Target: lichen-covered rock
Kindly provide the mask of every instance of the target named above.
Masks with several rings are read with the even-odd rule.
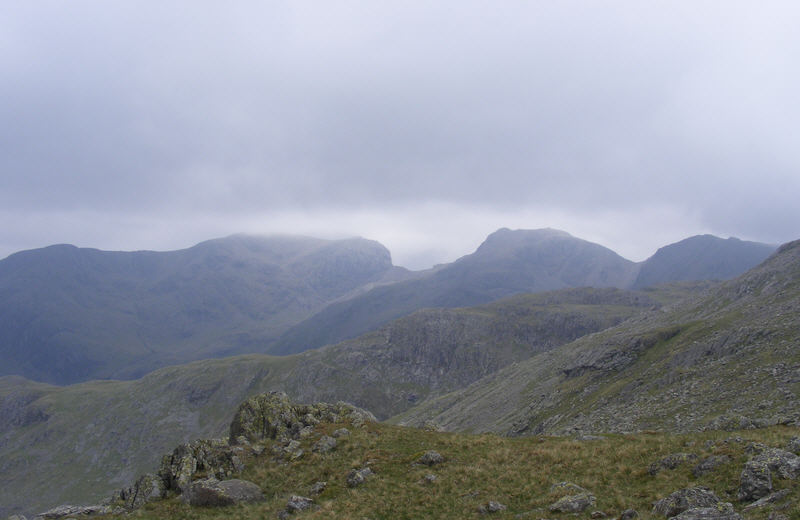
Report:
[[[370,468],[364,468],[360,470],[351,470],[347,476],[346,483],[348,487],[356,487],[364,483],[373,473]]]
[[[772,490],[772,478],[770,469],[767,463],[761,460],[752,459],[746,463],[740,477],[740,486],[737,497],[740,502],[756,500],[768,495]]]
[[[33,520],[51,520],[69,517],[74,517],[78,516],[87,517],[110,514],[112,510],[110,506],[100,505],[78,506],[72,505],[61,505],[39,514]]]
[[[324,435],[313,445],[312,450],[313,452],[322,453],[326,453],[336,448],[337,444],[337,440],[335,438],[325,435]]]
[[[731,503],[725,502],[720,502],[713,506],[693,508],[682,512],[679,514],[670,518],[670,520],[742,520],[741,516],[735,511]]]
[[[319,481],[311,486],[309,493],[310,495],[315,496],[319,495],[324,492],[327,486],[327,481]]]
[[[568,495],[561,498],[557,501],[549,506],[549,510],[552,512],[574,513],[581,512],[595,504],[596,500],[593,494],[585,493],[581,493],[576,495]]]
[[[333,437],[338,439],[339,438],[348,436],[352,433],[346,428],[342,428],[335,430],[332,434]]]
[[[743,510],[746,511],[763,507],[772,504],[779,502],[784,499],[791,494],[791,489],[783,489],[762,498],[746,506]]]
[[[198,440],[191,443],[179,445],[170,455],[164,456],[157,475],[162,479],[167,489],[182,492],[193,479],[194,473],[201,473],[206,476],[222,480],[228,478],[242,471],[244,467],[238,456],[224,440]]]
[[[672,470],[683,464],[697,460],[697,455],[690,453],[673,453],[651,464],[648,469],[649,474],[654,476],[664,469],[668,469]]]
[[[633,520],[633,519],[638,517],[639,515],[638,511],[637,511],[633,509],[625,509],[621,514],[619,520]]]
[[[303,429],[321,422],[349,422],[355,427],[362,427],[365,423],[377,421],[370,412],[342,402],[334,404],[325,403],[307,404],[293,404],[284,392],[270,392],[249,398],[238,407],[230,426],[230,441],[233,445],[240,436],[252,443],[266,439],[281,439],[298,438]]]
[[[429,450],[422,455],[416,462],[419,464],[430,466],[436,465],[441,463],[445,460],[443,456],[438,452],[433,450]]]
[[[692,471],[695,477],[699,477],[713,471],[717,468],[731,462],[730,456],[722,455],[717,456],[713,455],[706,458],[694,467]]]
[[[193,506],[222,507],[242,503],[260,502],[266,500],[258,485],[248,481],[235,479],[221,481],[214,478],[193,481],[181,495],[183,501]]]
[[[662,499],[658,500],[654,505],[653,514],[659,514],[669,518],[691,509],[714,506],[721,501],[710,489],[703,487],[693,487],[679,490]]]
[[[771,471],[775,472],[781,479],[796,479],[800,474],[800,456],[788,451],[774,448],[767,448],[754,458],[756,460],[764,461]]]
[[[163,480],[160,476],[153,474],[144,474],[136,481],[132,487],[121,491],[119,497],[123,502],[125,509],[131,510],[140,508],[145,504],[163,498],[166,493],[166,486]]]

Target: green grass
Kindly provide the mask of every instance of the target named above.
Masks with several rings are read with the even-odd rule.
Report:
[[[495,514],[491,518],[512,518],[522,513],[524,518],[588,518],[595,509],[613,518],[629,507],[638,510],[642,519],[657,518],[651,514],[653,502],[679,489],[699,485],[710,487],[724,501],[731,501],[739,512],[743,505],[736,501],[739,475],[747,456],[743,449],[749,440],[783,448],[790,437],[800,434],[796,428],[777,427],[743,432],[709,432],[680,435],[653,433],[607,436],[603,440],[583,441],[560,437],[503,438],[498,436],[439,433],[382,424],[371,424],[340,440],[336,451],[322,455],[309,452],[316,435],[304,441],[305,457],[288,465],[274,462],[268,446],[263,455],[251,457],[241,478],[256,482],[269,498],[263,504],[222,508],[197,508],[183,504],[175,497],[149,505],[131,515],[135,518],[208,519],[274,519],[292,494],[308,496],[310,486],[320,480],[328,481],[328,488],[315,500],[320,509],[292,516],[301,519],[362,519],[481,518],[477,508],[492,499],[509,506],[506,511]],[[692,463],[651,476],[647,466],[673,452],[693,452],[700,457],[725,454],[733,461],[698,479],[692,475]],[[552,513],[547,508],[564,493],[550,490],[552,485],[567,480],[590,490],[597,498],[596,506],[576,515]],[[348,470],[369,465],[376,473],[362,486],[351,490],[344,484]],[[434,467],[414,465],[414,461],[430,448],[441,453],[447,461]],[[789,499],[800,504],[800,481],[775,480],[775,489],[792,488]],[[748,513],[748,519],[766,520],[770,508]],[[316,433],[328,433],[345,425],[321,424]],[[785,510],[790,520],[800,520],[800,511]],[[434,483],[423,482],[428,473],[438,476]],[[739,436],[744,442],[724,442]]]

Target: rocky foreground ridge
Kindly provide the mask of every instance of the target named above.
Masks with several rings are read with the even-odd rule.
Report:
[[[433,445],[442,450],[425,449],[401,457],[399,473],[378,451],[362,445],[364,438],[386,435],[371,413],[345,403],[304,405],[291,402],[282,391],[253,396],[238,407],[226,439],[200,440],[178,446],[163,458],[158,471],[140,476],[132,486],[119,491],[101,504],[88,506],[59,506],[34,517],[38,520],[69,518],[129,516],[134,511],[138,517],[215,517],[263,518],[269,512],[282,519],[300,515],[318,518],[337,518],[334,502],[352,500],[354,494],[371,503],[370,493],[379,493],[378,481],[399,489],[420,475],[411,492],[428,495],[454,476],[447,467],[479,467],[483,461],[464,459],[463,445],[458,449],[452,441],[472,437],[405,428],[394,428],[394,432],[416,441],[420,446]],[[618,497],[613,500],[596,491],[601,481],[589,477],[573,466],[557,475],[549,468],[540,468],[550,479],[571,474],[581,485],[570,480],[554,481],[536,502],[547,505],[521,512],[519,503],[508,503],[509,494],[470,489],[451,499],[469,516],[491,515],[502,518],[585,518],[600,519],[616,515],[619,519],[660,518],[683,520],[734,520],[751,519],[790,520],[797,517],[800,488],[800,438],[789,430],[778,432],[777,439],[784,438],[783,447],[773,447],[736,436],[709,438],[699,447],[696,440],[683,441],[682,448],[692,451],[670,453],[654,460],[646,467],[628,468],[629,488],[616,489]],[[653,498],[646,510],[633,496],[637,476],[649,486],[665,488],[682,482],[680,474],[692,474],[694,483]],[[629,440],[586,435],[578,439],[542,439],[536,443],[559,443],[573,451],[595,446],[595,459],[605,444]],[[292,481],[294,473],[301,474],[308,486],[287,493],[258,470],[278,470],[281,480]],[[736,489],[725,489],[710,477],[738,473]],[[424,518],[455,518],[450,511],[438,510],[433,502]],[[546,463],[548,455],[564,461],[568,456],[539,447],[535,457]],[[456,486],[476,485],[462,469]],[[520,448],[516,457],[526,464],[526,447]],[[489,440],[478,437],[466,441],[486,444]],[[615,446],[615,456],[631,455]],[[396,510],[397,517],[405,517],[406,511]],[[513,463],[509,461],[509,475],[514,475]],[[10,520],[23,520],[24,516],[14,515]],[[714,481],[714,488],[701,484]],[[651,448],[642,449],[651,458]],[[310,475],[319,476],[312,484]]]

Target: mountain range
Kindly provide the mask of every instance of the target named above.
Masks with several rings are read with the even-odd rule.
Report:
[[[352,338],[425,307],[455,308],[486,303],[509,295],[583,286],[633,288],[674,281],[730,278],[763,260],[774,248],[768,245],[702,235],[665,247],[643,263],[630,262],[607,248],[556,230],[500,230],[490,235],[474,253],[427,271],[412,272],[392,265],[390,254],[381,244],[363,239],[327,240],[288,236],[259,237],[239,235],[204,242],[184,250],[165,252],[109,252],[63,245],[16,253],[0,262],[0,375],[16,375],[51,384],[67,384],[94,379],[134,379],[162,366],[244,353],[291,354]]]

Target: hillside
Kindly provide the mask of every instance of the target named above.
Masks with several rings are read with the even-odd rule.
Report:
[[[14,377],[0,378],[0,408],[4,420],[0,424],[0,504],[29,511],[69,502],[90,502],[133,479],[156,464],[161,454],[177,443],[201,436],[218,436],[227,427],[236,404],[253,393],[281,389],[302,402],[347,400],[372,411],[382,419],[394,415],[429,397],[459,389],[504,366],[610,326],[656,305],[655,298],[614,289],[581,289],[514,297],[477,308],[421,311],[357,339],[323,349],[285,357],[254,355],[206,361],[161,369],[135,381],[90,382],[59,388]]]
[[[623,258],[605,247],[573,237],[565,232],[551,229],[529,230],[515,230],[501,229],[489,236],[475,252],[443,266],[421,278],[374,289],[358,297],[332,305],[291,328],[268,349],[271,354],[287,354],[338,342],[359,335],[421,308],[474,306],[514,294],[539,292],[574,287],[628,287],[636,277],[637,265]]]
[[[132,379],[159,367],[206,358],[255,351],[297,322],[364,285],[395,276],[388,251],[378,243],[361,239],[333,241],[291,236],[261,237],[237,235],[201,243],[188,249],[168,252],[112,252],[61,245],[17,253],[0,262],[0,375],[20,375],[39,381],[61,384],[101,378]]]
[[[776,250],[775,246],[755,242],[743,241],[735,238],[723,239],[710,235],[698,235],[661,248],[652,256],[642,263],[637,278],[631,287],[640,288],[680,280],[726,280],[737,276],[760,263]]]
[[[469,431],[491,431],[509,435],[531,435],[541,433],[594,432],[619,432],[655,429],[686,431],[708,428],[772,424],[800,424],[800,352],[797,347],[800,324],[800,240],[783,246],[761,265],[689,302],[638,316],[616,327],[593,334],[496,372],[465,389],[426,403],[395,419],[411,425],[433,420],[450,430]]]

